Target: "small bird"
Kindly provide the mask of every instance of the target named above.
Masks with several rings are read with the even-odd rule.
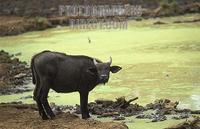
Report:
[[[88,42],[91,43],[91,41],[89,37],[88,38]]]

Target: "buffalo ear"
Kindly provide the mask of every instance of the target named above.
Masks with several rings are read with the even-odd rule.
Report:
[[[122,69],[120,66],[112,66],[111,65],[110,70],[112,73],[116,73]]]
[[[94,67],[90,67],[92,68],[88,68],[87,71],[89,74],[94,75],[97,73],[97,69]]]

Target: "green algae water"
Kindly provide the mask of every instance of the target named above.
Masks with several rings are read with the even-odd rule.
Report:
[[[179,108],[183,108],[200,109],[200,27],[200,23],[193,23],[171,24],[175,20],[200,18],[199,14],[176,17],[144,20],[140,22],[130,21],[127,30],[118,30],[114,29],[106,30],[71,30],[67,27],[56,28],[43,31],[31,32],[16,36],[4,37],[0,38],[0,48],[13,54],[20,52],[23,54],[18,57],[23,61],[30,63],[31,57],[35,54],[44,50],[49,50],[62,52],[73,55],[86,55],[98,58],[104,61],[108,61],[111,55],[113,59],[113,65],[119,65],[123,68],[118,74],[111,74],[109,83],[105,85],[99,85],[90,93],[89,100],[93,101],[98,98],[113,99],[124,95],[127,99],[135,97],[140,97],[136,102],[142,105],[152,102],[157,99],[162,98],[167,98],[175,101],[179,101]],[[150,120],[134,120],[126,123],[130,128],[137,129],[161,129],[173,124],[178,123],[184,120],[168,120],[163,122],[153,123],[149,122]],[[59,94],[51,91],[48,100],[57,104],[67,104],[72,105],[79,104],[79,93]],[[22,101],[21,100],[20,98],[28,95],[32,95],[32,92],[25,92],[27,93],[0,96],[0,102]],[[166,22],[168,24],[160,25],[153,25],[152,23],[158,20]],[[34,103],[33,99],[22,100],[25,103]],[[91,43],[88,42],[88,36],[91,40]],[[29,87],[34,87],[31,83]]]

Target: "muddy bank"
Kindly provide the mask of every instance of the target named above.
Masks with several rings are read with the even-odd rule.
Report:
[[[196,119],[186,121],[177,125],[176,125],[173,126],[165,129],[200,129],[200,118],[198,117],[199,118],[194,118]]]
[[[26,62],[19,61],[19,59],[15,56],[19,56],[22,54],[20,53],[16,53],[16,55],[8,55],[10,54],[2,50],[0,52],[0,95],[5,94],[18,93],[20,92],[32,90],[31,88],[25,86],[25,84],[28,84],[31,80],[31,72]]]
[[[49,28],[56,27],[58,25],[68,25],[68,18],[66,17],[57,17],[53,18],[37,17],[28,17],[10,16],[0,16],[0,22],[1,20],[0,27],[0,36],[16,35],[19,34],[29,31],[42,30]]]
[[[116,99],[116,101],[99,99],[95,100],[95,102],[89,102],[88,107],[89,111],[92,116],[97,116],[97,118],[109,118],[113,120],[119,121],[122,120],[126,120],[127,117],[130,117],[138,119],[148,119],[150,123],[151,122],[156,122],[163,121],[171,119],[175,120],[182,119],[188,119],[200,115],[200,110],[180,109],[177,108],[178,104],[178,102],[174,102],[168,99],[160,99],[156,100],[152,103],[150,103],[144,106],[142,106],[137,103],[132,104],[134,100],[138,99],[139,98],[134,98],[126,101],[125,97],[121,97]],[[81,115],[80,106],[78,105],[73,106],[65,105],[61,105],[59,106],[52,103],[51,104],[52,109],[56,115],[62,112],[69,112]]]
[[[125,125],[121,123],[109,122],[100,122],[95,120],[89,119],[91,120],[84,120],[79,118],[78,116],[68,113],[60,112],[62,113],[57,114],[56,118],[52,120],[48,120],[44,121],[39,117],[37,110],[36,105],[16,104],[0,104],[0,128],[3,129],[25,129],[29,128],[40,129],[44,128],[45,129],[125,129],[129,128]]]

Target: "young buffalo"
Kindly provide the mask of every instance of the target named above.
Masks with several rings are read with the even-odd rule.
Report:
[[[80,96],[80,101],[82,116],[83,120],[90,117],[89,112],[87,107],[88,103],[88,97],[89,91],[91,91],[96,85],[100,84],[104,84],[108,82],[109,78],[110,70],[112,73],[116,73],[122,69],[118,66],[111,66],[112,60],[111,56],[109,62],[104,63],[97,59],[86,56],[77,56],[67,55],[63,53],[47,51],[42,52],[32,57],[31,63],[31,67],[33,78],[33,84],[35,84],[34,99],[37,103],[38,109],[39,109],[39,113],[42,117],[42,119],[47,119],[55,117],[55,116],[49,105],[47,98],[49,90],[52,89],[59,93],[79,92]]]

